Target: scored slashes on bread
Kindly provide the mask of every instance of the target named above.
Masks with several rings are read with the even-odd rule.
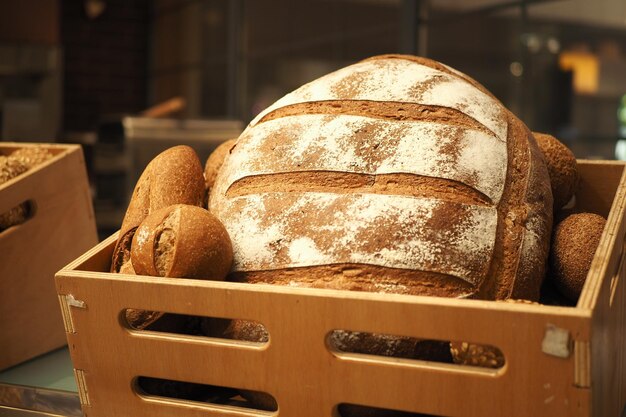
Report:
[[[410,56],[388,55],[374,57],[327,75],[291,92],[257,116],[242,134],[221,169],[211,193],[210,210],[223,222],[233,242],[234,258],[232,278],[246,282],[395,293],[490,299],[538,299],[549,247],[552,219],[552,197],[547,169],[531,131],[478,83],[465,75],[438,62]]]

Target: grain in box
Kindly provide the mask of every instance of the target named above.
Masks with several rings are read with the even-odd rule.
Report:
[[[54,274],[61,267],[97,243],[96,228],[85,164],[81,147],[77,145],[13,143],[3,142],[0,146],[0,155],[9,155],[15,150],[27,148],[38,148],[47,150],[53,156],[0,186],[0,214],[26,202],[29,213],[24,223],[11,226],[0,232],[0,370],[65,345],[66,340],[54,285]]]
[[[57,273],[56,282],[84,413],[88,417],[129,416],[269,416],[304,417],[339,416],[338,404],[352,404],[432,415],[461,417],[538,416],[620,417],[626,401],[626,291],[624,265],[626,182],[623,163],[579,161],[581,180],[577,196],[577,208],[609,217],[580,299],[575,307],[555,306],[299,288],[291,287],[108,274],[115,234]],[[329,347],[328,334],[339,329],[449,341],[465,341],[498,347],[505,356],[505,366],[494,369],[339,352]],[[246,319],[262,323],[270,334],[268,344],[254,344],[247,342],[131,329],[122,318],[127,307],[196,316]],[[138,376],[268,392],[278,402],[278,411],[262,411],[148,395],[137,386]]]

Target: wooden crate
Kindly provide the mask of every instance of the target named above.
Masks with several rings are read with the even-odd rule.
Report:
[[[626,401],[626,290],[623,261],[626,191],[623,163],[579,161],[582,180],[577,199],[581,207],[609,217],[581,299],[576,307],[565,307],[312,289],[277,286],[116,275],[107,273],[116,236],[112,236],[60,271],[55,278],[85,416],[91,417],[124,416],[265,416],[307,417],[336,416],[339,402],[447,416],[479,417],[512,416],[576,416],[619,417]],[[499,370],[335,352],[327,346],[326,337],[333,328],[443,340],[469,341],[499,347],[506,357],[506,365]],[[267,345],[129,329],[124,323],[122,312],[126,307],[202,316],[249,319],[263,323],[271,335]],[[261,391],[271,393],[280,405],[277,412],[252,411],[146,395],[135,388],[138,375]]]
[[[40,144],[53,154],[53,158],[0,186],[0,214],[26,201],[34,205],[34,214],[25,223],[11,227],[0,233],[0,370],[64,345],[66,341],[62,318],[59,312],[53,276],[58,269],[97,243],[96,229],[82,149],[77,145],[62,145]],[[33,144],[1,142],[0,154],[8,154],[16,149],[38,145]]]

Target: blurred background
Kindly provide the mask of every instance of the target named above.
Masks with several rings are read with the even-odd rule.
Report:
[[[488,88],[533,130],[552,133],[566,143],[579,158],[626,159],[626,110],[626,0],[298,0],[25,0],[0,2],[0,133],[3,141],[82,143],[84,147],[101,236],[118,229],[130,191],[143,167],[159,151],[180,142],[194,146],[203,160],[219,142],[237,136],[255,114],[289,91],[328,72],[372,55],[397,52],[416,54],[436,59],[472,76]]]

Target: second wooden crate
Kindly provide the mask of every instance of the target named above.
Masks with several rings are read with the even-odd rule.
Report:
[[[30,217],[23,223],[0,232],[0,370],[64,345],[66,341],[54,285],[54,274],[61,267],[97,243],[96,227],[82,149],[77,145],[9,143],[0,143],[0,154],[7,155],[18,149],[28,147],[42,147],[53,154],[52,158],[4,184],[0,185],[0,214],[25,202],[31,207]]]

